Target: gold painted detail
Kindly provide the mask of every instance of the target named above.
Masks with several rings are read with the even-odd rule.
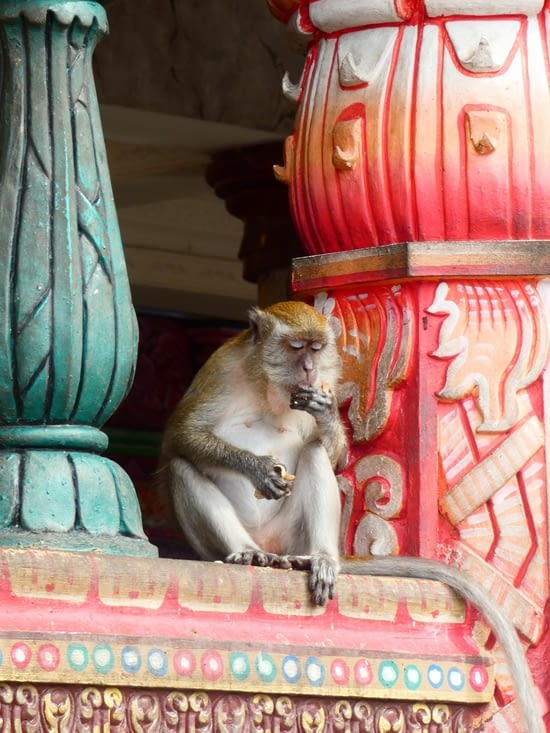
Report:
[[[342,121],[335,124],[332,135],[333,141],[333,153],[332,157],[333,165],[340,171],[346,171],[355,169],[360,162],[363,138],[364,134],[364,123],[362,119],[357,118],[355,119]]]
[[[38,611],[46,608],[63,614],[63,626],[49,628],[53,638],[55,630],[73,634],[88,628],[87,614],[108,613],[111,638],[139,635],[130,620],[146,617],[148,624],[154,624],[157,614],[165,623],[167,614],[174,614],[174,620],[182,623],[189,613],[216,616],[221,613],[264,615],[268,620],[272,616],[314,616],[335,613],[345,616],[357,613],[355,596],[368,597],[375,590],[369,612],[381,620],[394,621],[393,597],[423,602],[422,581],[399,579],[343,576],[339,584],[338,596],[331,608],[310,606],[306,573],[301,572],[190,561],[158,560],[126,558],[123,564],[114,564],[91,554],[83,555],[59,552],[0,548],[0,564],[3,580],[0,592],[4,633],[19,629],[13,612],[7,610],[6,599],[17,600],[17,608],[26,608],[27,601],[39,601]],[[370,511],[377,511],[384,520],[400,510],[402,498],[399,485],[400,469],[380,456],[375,461],[362,464],[358,475],[365,484],[365,496]],[[379,494],[387,480],[395,493],[388,502]],[[447,596],[452,593],[441,584],[442,613],[447,607]],[[120,613],[120,606],[132,608],[132,617]],[[188,637],[174,632],[170,637],[171,642]],[[75,606],[85,604],[86,615]],[[441,623],[441,616],[436,615],[433,623]]]
[[[294,136],[290,135],[285,139],[284,148],[284,163],[282,166],[278,165],[274,165],[273,167],[275,178],[279,181],[288,185],[291,183],[293,177],[294,167]]]
[[[92,580],[92,567],[88,558],[83,554],[50,553],[38,550],[29,550],[24,552],[18,551],[13,552],[3,551],[1,559],[6,562],[12,592],[17,596],[22,598],[45,599],[51,601],[61,599],[77,604],[83,603],[86,599],[90,589]]]
[[[474,717],[463,706],[441,703],[403,703],[383,701],[368,702],[336,698],[329,700],[281,696],[224,694],[174,691],[140,691],[107,687],[4,685],[0,687],[0,733],[19,731],[27,733],[166,733],[244,733],[248,731],[279,731],[283,733],[331,733],[335,731],[374,733],[416,733],[437,728],[438,733],[469,733],[474,730]]]

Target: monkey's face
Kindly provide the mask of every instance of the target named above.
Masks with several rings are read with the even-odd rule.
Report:
[[[334,344],[333,339],[329,338],[329,334],[315,334],[314,338],[294,333],[286,333],[275,336],[263,344],[263,350],[265,374],[269,383],[291,394],[299,389],[320,389],[322,384],[327,383],[331,389],[338,378],[338,358]]]
[[[320,389],[322,383],[327,383],[329,390],[333,389],[339,376],[340,360],[336,347],[334,334],[327,320],[311,307],[299,302],[279,303],[266,310],[254,309],[251,314],[251,334],[257,368],[261,368],[263,378],[270,385],[291,394],[300,389]]]
[[[283,347],[287,357],[289,365],[291,369],[288,385],[291,389],[297,387],[301,388],[316,387],[320,386],[319,366],[322,364],[322,355],[321,353],[326,346],[326,342],[318,340],[311,341],[306,339],[297,339],[293,338],[283,342]]]

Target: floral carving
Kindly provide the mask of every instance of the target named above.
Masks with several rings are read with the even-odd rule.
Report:
[[[474,393],[484,419],[477,431],[506,431],[518,420],[518,391],[532,384],[540,375],[548,357],[549,340],[543,303],[535,287],[531,283],[502,282],[496,283],[440,283],[428,313],[447,315],[440,328],[439,345],[433,356],[449,360],[445,385],[439,394],[441,398],[449,400],[461,399]]]
[[[383,430],[390,416],[392,392],[406,377],[412,345],[412,319],[413,309],[405,290],[398,286],[380,288],[368,293],[343,297],[338,299],[328,298],[325,293],[317,296],[316,305],[332,322],[338,335],[338,344],[343,357],[343,372],[340,401],[345,402],[351,398],[348,414],[353,430],[353,438],[355,442],[371,440]]]
[[[98,733],[196,733],[200,731],[236,733],[242,731],[293,733],[418,733],[432,728],[440,733],[468,733],[474,730],[472,722],[465,719],[469,716],[457,705],[382,701],[355,701],[346,699],[310,698],[230,693],[198,693],[179,691],[159,691],[95,687],[10,685],[0,687],[0,733],[84,733],[89,730]]]

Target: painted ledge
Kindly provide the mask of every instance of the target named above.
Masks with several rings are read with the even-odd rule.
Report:
[[[479,703],[491,700],[494,686],[493,662],[478,647],[471,633],[476,616],[448,587],[432,581],[341,576],[337,598],[321,609],[309,605],[306,573],[186,561],[141,559],[36,550],[4,549],[0,551],[0,669],[3,680],[36,684],[82,684],[284,694]]]

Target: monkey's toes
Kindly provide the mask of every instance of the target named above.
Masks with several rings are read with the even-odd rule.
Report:
[[[280,556],[272,553],[268,553],[260,550],[247,550],[239,552],[232,553],[225,558],[225,562],[235,564],[252,565],[262,567],[281,567],[281,560]]]

